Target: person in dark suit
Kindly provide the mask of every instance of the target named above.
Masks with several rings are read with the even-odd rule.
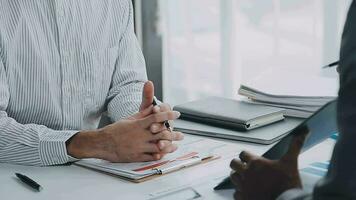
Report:
[[[245,152],[240,153],[240,160],[234,159],[231,163],[232,172],[231,179],[236,186],[235,199],[243,200],[268,199],[288,200],[293,199],[314,199],[331,200],[356,199],[356,94],[356,0],[353,0],[349,11],[342,38],[339,69],[340,77],[340,84],[337,115],[340,137],[334,149],[329,169],[326,177],[317,183],[312,193],[309,194],[303,191],[297,165],[297,159],[305,137],[295,138],[288,152],[282,159],[273,161]]]

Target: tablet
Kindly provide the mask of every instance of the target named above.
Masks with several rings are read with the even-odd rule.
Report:
[[[301,134],[305,134],[305,130],[307,129],[309,133],[307,135],[301,151],[301,153],[320,143],[333,135],[333,134],[338,133],[337,120],[337,100],[335,100],[330,102],[325,105],[310,117],[304,121],[289,133],[289,135],[285,137],[274,145],[274,146],[265,153],[262,156],[268,159],[276,160],[281,158],[282,156],[286,154],[292,141],[293,137]],[[215,190],[230,189],[235,188],[228,177],[213,189]]]
[[[307,135],[301,151],[303,152],[320,143],[333,135],[333,134],[338,133],[337,120],[336,118],[337,114],[336,112],[337,108],[337,101],[335,100],[328,103],[307,119],[293,130],[291,131],[289,135],[285,137],[281,140],[269,150],[261,156],[266,158],[276,160],[274,159],[279,159],[284,155],[285,155],[288,150],[292,140],[294,136],[306,133],[302,130],[308,129],[306,130],[310,132]]]

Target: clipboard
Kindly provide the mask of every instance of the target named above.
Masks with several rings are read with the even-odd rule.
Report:
[[[154,179],[172,173],[192,167],[199,165],[201,165],[221,158],[221,156],[211,156],[211,157],[203,159],[201,162],[193,164],[194,165],[185,166],[178,169],[173,170],[169,172],[162,174],[157,174],[140,179],[136,180],[128,180],[131,182],[136,183],[140,183]]]
[[[149,163],[149,164],[140,168],[133,169],[132,171],[136,171],[136,172],[148,170],[153,170],[151,174],[147,174],[140,176],[135,177],[131,177],[127,174],[126,174],[125,170],[119,169],[120,168],[115,169],[112,167],[108,167],[110,162],[97,159],[85,159],[77,162],[74,164],[88,169],[103,173],[123,179],[135,183],[141,183],[147,181],[178,171],[191,167],[206,163],[218,159],[222,156],[212,155],[207,155],[200,157],[194,157],[197,155],[192,155],[189,159],[185,160],[188,162],[183,162],[176,164],[170,160],[158,161],[159,162],[153,162],[153,164]],[[125,164],[117,164],[117,166],[123,165]],[[171,165],[168,164],[169,161],[171,162]],[[111,163],[112,166],[116,164]],[[97,164],[101,162],[101,165]],[[155,166],[159,164],[161,166]],[[195,153],[197,152],[192,152]]]

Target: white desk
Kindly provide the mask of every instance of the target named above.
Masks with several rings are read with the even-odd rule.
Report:
[[[9,200],[19,200],[23,199],[30,200],[34,199],[38,200],[59,199],[68,200],[81,198],[87,200],[110,199],[150,199],[164,195],[182,189],[185,191],[191,191],[191,187],[205,199],[232,199],[233,190],[215,192],[212,188],[225,177],[230,172],[229,165],[230,160],[239,153],[243,149],[247,149],[260,155],[270,147],[267,146],[220,140],[226,145],[219,150],[223,156],[222,158],[205,164],[192,167],[139,184],[129,182],[116,177],[94,171],[77,166],[35,167],[12,165],[0,163],[0,199]],[[44,189],[40,192],[35,192],[19,181],[14,175],[15,172],[19,172],[29,176],[41,184]],[[229,152],[225,156],[223,152]],[[171,199],[167,197],[162,199]],[[181,200],[176,197],[175,200]]]

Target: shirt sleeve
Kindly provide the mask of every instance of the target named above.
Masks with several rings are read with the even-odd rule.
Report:
[[[45,166],[52,165],[62,164],[69,161],[69,157],[67,154],[66,146],[65,142],[74,135],[78,131],[59,131],[53,130],[41,125],[33,124],[20,124],[14,119],[8,116],[6,111],[10,97],[4,65],[0,57],[0,162],[27,165]]]
[[[125,22],[124,29],[125,30],[120,39],[119,46],[119,52],[115,67],[114,73],[111,86],[108,97],[108,114],[110,118],[114,122],[127,117],[137,112],[138,112],[142,97],[143,84],[147,81],[147,77],[144,57],[134,31],[133,14],[133,10],[131,1],[124,1],[125,3],[123,16]]]

